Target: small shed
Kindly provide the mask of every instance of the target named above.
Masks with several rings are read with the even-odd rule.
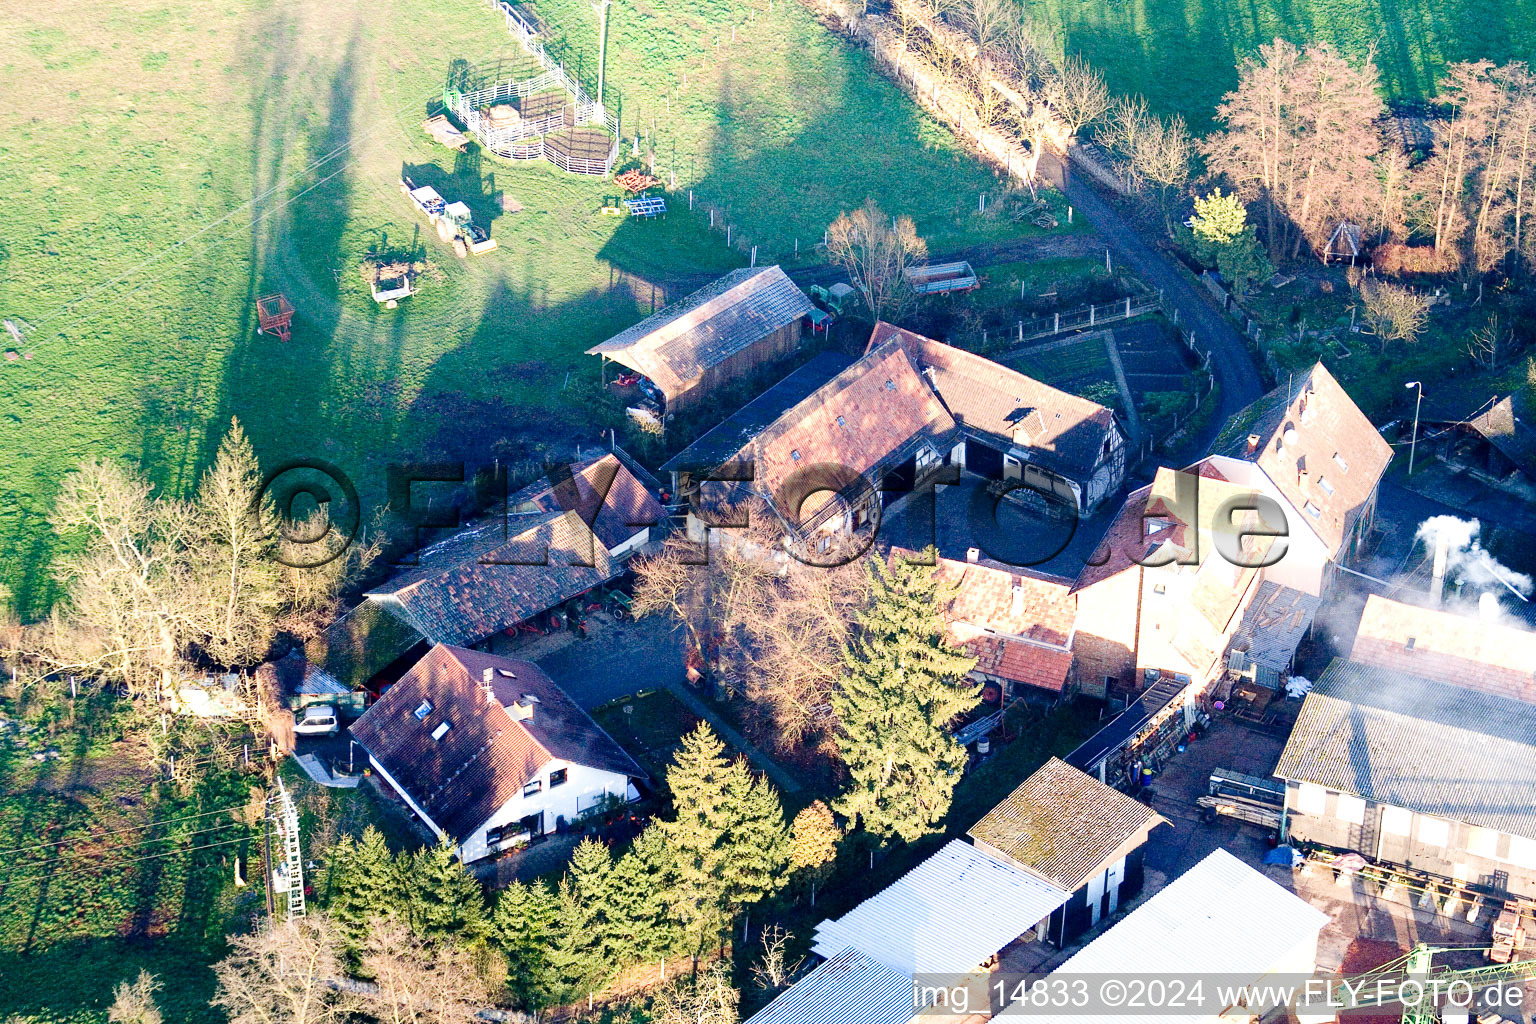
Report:
[[[1347,220],[1341,220],[1337,224],[1328,241],[1324,254],[1324,263],[1347,262],[1352,266],[1356,265],[1363,256],[1362,239],[1360,226]]]
[[[737,269],[587,351],[639,372],[656,386],[665,401],[664,417],[688,407],[718,387],[746,375],[759,366],[779,360],[799,348],[805,315],[813,308],[809,299],[777,266]]]

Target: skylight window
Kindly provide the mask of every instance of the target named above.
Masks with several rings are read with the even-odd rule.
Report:
[[[1325,494],[1330,495],[1334,494],[1334,486],[1324,477],[1319,477],[1318,482],[1318,486]]]
[[[884,386],[886,390],[894,392],[896,389],[895,380],[889,379],[885,381]]]
[[[846,427],[846,421],[844,417],[840,415],[836,418],[836,422],[839,427]]]
[[[1339,453],[1335,452],[1332,457],[1333,461],[1339,466],[1342,471],[1347,472],[1348,470],[1348,465],[1344,458]]]
[[[424,721],[433,709],[432,703],[428,700],[424,699],[417,707],[414,712],[415,717],[420,721]]]
[[[1307,514],[1314,519],[1319,519],[1321,514],[1321,509],[1313,503],[1307,502],[1304,507]]]
[[[434,741],[441,741],[451,728],[451,723],[447,721],[443,721],[432,731],[431,736]]]
[[[792,450],[790,454],[793,461],[797,462],[801,460],[801,454],[799,450]]]

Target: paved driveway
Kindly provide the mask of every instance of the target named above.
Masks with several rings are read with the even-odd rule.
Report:
[[[643,690],[662,688],[684,680],[683,645],[671,622],[663,616],[651,616],[639,620],[616,623],[594,619],[586,640],[573,636],[565,645],[532,657],[546,672],[581,705],[589,710]]]

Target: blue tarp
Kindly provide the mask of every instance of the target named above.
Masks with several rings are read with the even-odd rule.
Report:
[[[1281,845],[1267,852],[1264,858],[1264,863],[1282,865],[1289,867],[1293,867],[1303,859],[1302,855],[1292,847]]]

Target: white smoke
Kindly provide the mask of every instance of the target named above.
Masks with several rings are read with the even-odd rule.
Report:
[[[1462,586],[1464,595],[1476,600],[1475,591],[1493,591],[1501,593],[1507,587],[1528,598],[1536,588],[1531,576],[1513,570],[1499,562],[1494,556],[1479,544],[1480,520],[1468,520],[1448,515],[1430,517],[1417,527],[1415,540],[1424,544],[1431,558],[1440,542],[1445,540],[1447,548],[1446,583],[1454,581]],[[1470,586],[1475,593],[1466,592]]]

